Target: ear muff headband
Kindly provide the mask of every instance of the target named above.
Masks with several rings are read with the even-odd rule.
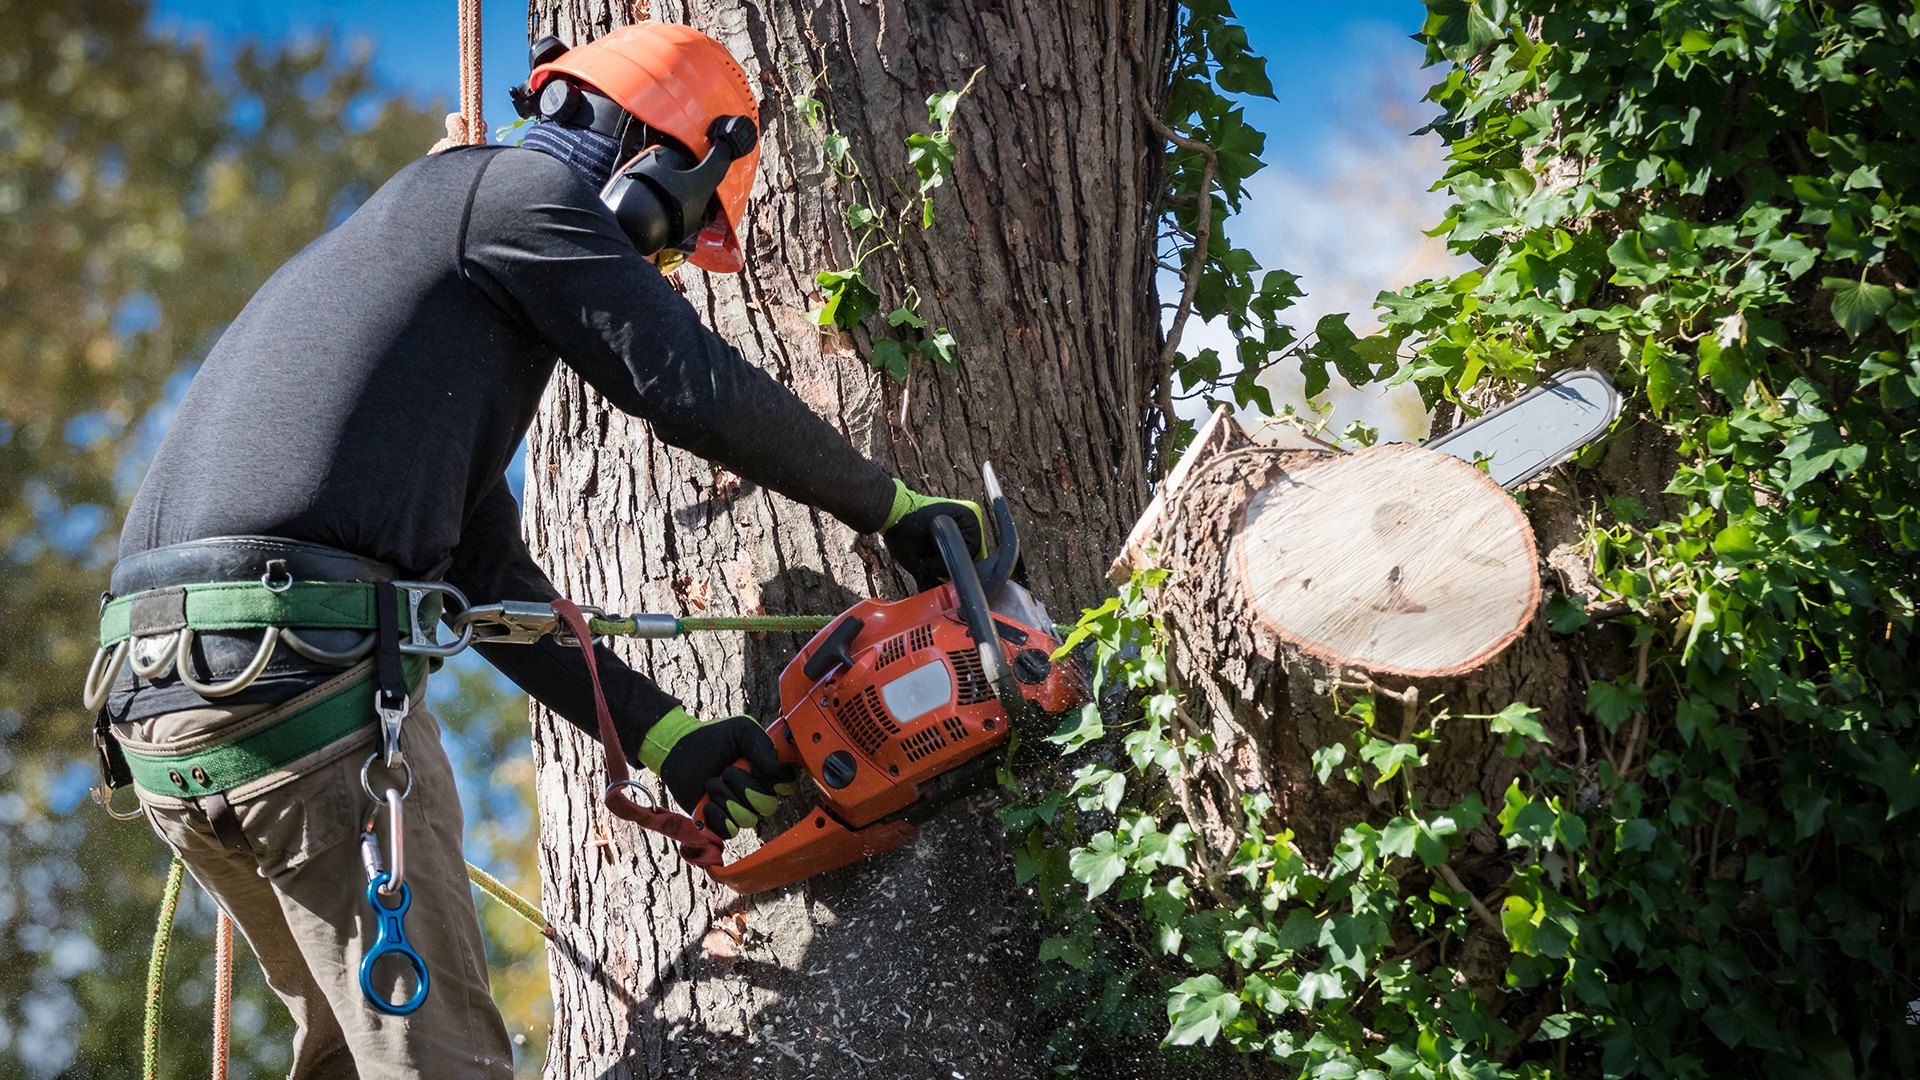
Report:
[[[662,145],[648,146],[617,170],[601,196],[642,256],[651,256],[662,249],[682,246],[705,225],[716,190],[734,162],[752,152],[757,143],[757,133],[751,120],[744,116],[718,117],[709,128],[710,151],[697,162],[685,151]]]

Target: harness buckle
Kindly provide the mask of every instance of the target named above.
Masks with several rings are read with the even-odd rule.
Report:
[[[473,640],[471,632],[461,628],[460,618],[456,618],[453,624],[459,635],[453,642],[439,642],[434,621],[430,618],[423,620],[422,608],[430,595],[439,594],[445,602],[452,602],[463,617],[470,608],[468,600],[457,587],[444,582],[410,581],[394,581],[393,586],[405,595],[407,617],[399,648],[404,653],[441,658],[452,657],[465,649]]]

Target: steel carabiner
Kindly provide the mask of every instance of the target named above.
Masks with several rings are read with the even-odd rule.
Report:
[[[398,903],[392,907],[384,905],[381,895],[390,877],[383,871],[374,875],[368,882],[365,897],[374,914],[377,928],[375,939],[361,960],[359,975],[363,995],[373,1008],[388,1015],[405,1016],[419,1009],[428,996],[430,981],[427,965],[406,939],[404,920],[411,903],[410,886],[402,882],[398,888]],[[410,996],[398,1003],[392,1002],[376,990],[374,983],[374,969],[378,961],[390,955],[397,956],[410,966],[416,978],[416,986]]]

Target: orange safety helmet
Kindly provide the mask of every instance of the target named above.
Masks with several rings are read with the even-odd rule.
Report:
[[[636,120],[679,141],[698,161],[711,149],[709,132],[717,118],[746,115],[758,130],[758,106],[745,72],[720,43],[687,25],[648,22],[621,27],[535,67],[526,82],[527,91],[536,95],[554,75],[567,75],[611,98]],[[718,210],[697,235],[688,261],[709,272],[730,273],[743,270],[744,262],[737,232],[758,166],[757,138],[752,150],[737,158],[714,190]]]

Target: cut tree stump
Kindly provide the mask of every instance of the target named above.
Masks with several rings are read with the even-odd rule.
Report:
[[[1403,443],[1350,451],[1284,449],[1255,445],[1224,410],[1214,416],[1134,529],[1113,571],[1117,580],[1146,565],[1170,569],[1169,591],[1195,593],[1196,608],[1244,618],[1251,638],[1272,637],[1265,655],[1290,649],[1339,670],[1423,680],[1461,676],[1487,664],[1522,634],[1533,618],[1542,594],[1532,530],[1513,497],[1475,467],[1450,456]]]
[[[1315,754],[1351,742],[1357,721],[1346,711],[1352,692],[1377,694],[1372,723],[1401,738],[1445,710],[1444,748],[1429,743],[1436,764],[1420,773],[1424,796],[1437,806],[1510,778],[1515,764],[1499,757],[1502,745],[1475,716],[1536,693],[1529,678],[1552,666],[1537,613],[1542,591],[1532,530],[1514,497],[1469,463],[1412,445],[1386,445],[1350,452],[1257,446],[1223,410],[1206,425],[1135,527],[1110,573],[1117,581],[1144,567],[1169,571],[1150,602],[1164,626],[1178,738],[1203,737],[1214,749],[1190,761],[1173,780],[1177,800],[1215,857],[1228,857],[1240,842],[1250,798],[1261,796],[1309,859],[1327,858],[1349,822],[1365,819],[1369,794],[1361,785],[1323,782]]]

